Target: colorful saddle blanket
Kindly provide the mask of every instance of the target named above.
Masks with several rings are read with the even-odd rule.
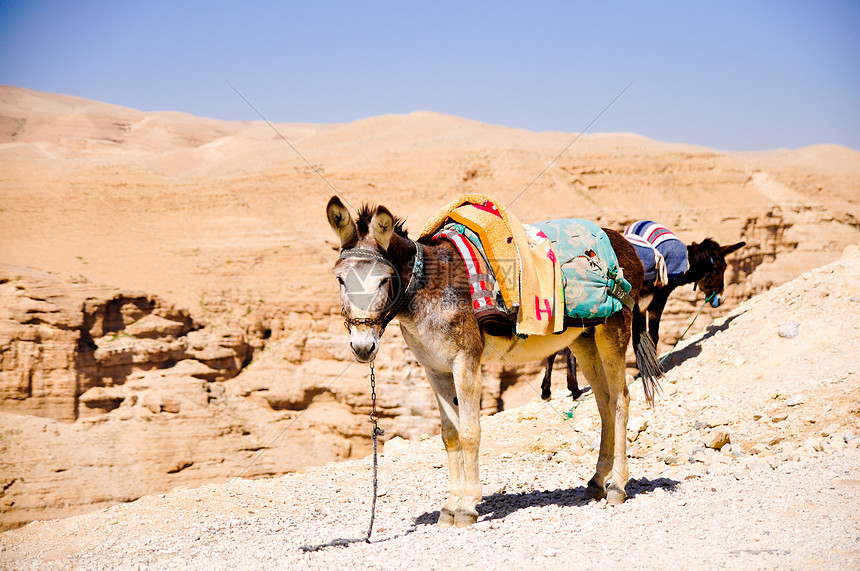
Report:
[[[469,278],[470,291],[473,308],[477,314],[487,311],[499,311],[506,315],[508,314],[501,292],[478,236],[462,224],[456,223],[448,223],[432,237],[434,241],[443,239],[452,243],[458,251],[463,259]]]
[[[515,332],[519,335],[547,335],[564,330],[564,317],[562,291],[558,286],[561,281],[561,272],[547,238],[527,233],[524,225],[507,209],[491,197],[479,194],[469,194],[457,198],[432,216],[424,225],[418,240],[431,238],[439,229],[449,222],[462,224],[477,235],[489,266],[497,282],[506,307],[516,314]]]
[[[608,317],[626,306],[632,309],[633,300],[629,293],[632,285],[623,277],[623,271],[618,265],[617,257],[608,237],[602,229],[592,222],[580,219],[557,219],[532,224],[533,228],[540,232],[550,240],[561,268],[566,317],[578,319],[594,319]]]
[[[676,235],[661,225],[647,220],[641,220],[630,225],[624,230],[624,235],[633,246],[644,267],[645,273],[644,282],[656,282],[658,286],[666,285],[669,279],[677,278],[688,272],[689,264],[686,247]]]

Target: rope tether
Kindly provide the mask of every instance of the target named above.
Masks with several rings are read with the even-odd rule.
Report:
[[[372,534],[377,500],[378,446],[378,437],[384,435],[384,430],[378,427],[379,414],[376,408],[375,375],[373,363],[371,361],[370,366],[371,398],[372,408],[370,415],[372,426],[373,458],[373,470],[372,493],[371,515],[370,522],[366,536],[363,538],[338,538],[324,544],[312,545],[305,545],[301,546],[302,551],[307,552],[315,552],[327,547],[342,547],[354,543],[362,542],[371,543],[370,539]]]

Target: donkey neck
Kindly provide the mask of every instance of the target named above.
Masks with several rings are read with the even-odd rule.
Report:
[[[451,302],[451,307],[466,305],[471,311],[471,300],[465,267],[459,254],[450,243],[443,241],[436,244],[421,244],[423,263],[423,274],[420,286],[414,293],[410,301],[401,313],[408,312],[410,318],[414,318],[429,306],[437,303],[444,296],[447,301]],[[403,284],[407,282],[412,272],[410,255],[414,256],[416,244],[407,238],[395,236],[389,249],[392,260],[400,273]],[[408,243],[406,262],[401,266],[395,259],[391,248],[404,248],[403,243]]]
[[[703,257],[707,255],[701,249],[700,244],[692,244],[687,246],[689,268],[683,275],[678,278],[677,285],[679,286],[697,282],[705,277],[713,266],[713,262],[709,262]]]
[[[392,236],[387,252],[392,264],[397,271],[404,287],[408,284],[413,273],[413,265],[415,264],[418,252],[418,244],[407,237],[396,234]],[[422,246],[422,250],[427,249]]]

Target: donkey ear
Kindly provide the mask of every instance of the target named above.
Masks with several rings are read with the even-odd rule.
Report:
[[[383,251],[388,249],[394,230],[394,216],[383,206],[379,206],[373,216],[370,222],[370,228],[372,236]]]
[[[326,210],[328,220],[331,226],[340,239],[342,247],[354,239],[356,235],[356,226],[349,212],[337,196],[332,196],[328,203]]]
[[[723,257],[739,249],[744,246],[745,246],[746,242],[742,241],[735,244],[721,247],[720,252]]]

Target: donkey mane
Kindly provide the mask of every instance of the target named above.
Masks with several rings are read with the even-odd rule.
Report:
[[[369,230],[368,223],[376,212],[385,212],[392,216],[394,220],[394,233],[404,238],[408,238],[408,234],[405,228],[405,219],[392,214],[383,206],[379,206],[367,204],[362,204],[357,213],[356,226],[357,230],[360,235],[366,235]]]

